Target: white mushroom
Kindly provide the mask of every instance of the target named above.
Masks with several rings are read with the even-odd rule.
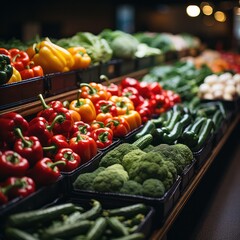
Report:
[[[218,76],[216,74],[212,74],[210,75],[206,77],[205,76],[204,83],[210,84],[208,85],[212,85],[217,82],[218,82]]]

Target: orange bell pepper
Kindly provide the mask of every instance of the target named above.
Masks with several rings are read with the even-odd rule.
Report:
[[[112,96],[108,99],[111,101],[115,103],[117,107],[117,115],[123,115],[129,110],[133,110],[135,109],[134,106],[133,102],[127,97],[123,96]]]
[[[66,49],[72,54],[74,61],[74,63],[72,67],[70,68],[73,70],[79,69],[83,69],[88,68],[91,62],[91,58],[87,53],[87,52],[85,48],[80,46],[75,46],[77,47],[73,47]]]
[[[107,100],[112,96],[110,92],[108,92],[104,86],[102,84],[94,82],[90,82],[89,84],[87,83],[81,83],[80,86],[81,92],[79,97],[86,98],[90,99],[93,103],[94,104],[98,102],[100,100]]]
[[[69,109],[70,114],[73,121],[74,122],[80,121],[81,119],[81,115],[79,114],[80,113],[72,109]]]
[[[140,115],[137,111],[133,110],[129,110],[131,111],[127,111],[126,114],[119,116],[122,117],[128,122],[128,123],[130,127],[131,132],[132,131],[137,128],[141,126],[142,122],[141,116]]]
[[[70,110],[74,110],[78,112],[80,114],[81,118],[82,121],[88,123],[92,122],[96,117],[96,111],[94,106],[91,100],[87,98],[80,98],[79,96],[80,92],[78,91],[77,99],[70,102],[69,107]]]

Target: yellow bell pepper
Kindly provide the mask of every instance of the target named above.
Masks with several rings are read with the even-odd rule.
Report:
[[[18,82],[22,80],[20,72],[14,67],[12,67],[13,69],[13,73],[11,77],[7,83],[9,83]]]
[[[83,69],[88,68],[91,62],[91,58],[87,53],[86,49],[85,48],[80,46],[75,46],[77,47],[73,47],[66,49],[72,54],[74,61],[74,63],[72,67],[73,70],[78,69]]]
[[[36,65],[40,65],[43,69],[45,75],[47,73],[62,72],[70,71],[74,63],[74,61],[73,57],[70,52],[63,48],[53,43],[48,39],[46,39],[36,44],[32,44],[34,45],[26,51],[29,55],[31,59]]]

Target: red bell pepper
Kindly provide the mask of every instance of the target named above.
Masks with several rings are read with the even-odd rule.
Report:
[[[151,96],[151,91],[149,85],[150,87],[150,83],[146,82],[139,82],[138,86],[137,88],[140,95],[145,99],[149,99]]]
[[[89,136],[82,134],[78,133],[76,137],[71,138],[69,141],[69,147],[80,156],[81,160],[83,164],[87,162],[97,154],[97,145],[94,139]]]
[[[8,56],[11,60],[11,56],[9,50],[8,50],[4,48],[0,48],[0,54],[1,54]]]
[[[70,136],[73,136],[74,134],[79,132],[79,133],[87,135],[90,135],[91,129],[91,128],[90,124],[86,123],[82,121],[77,121],[76,123],[75,121],[70,131]]]
[[[92,132],[93,130],[105,127],[104,122],[99,121],[95,120],[90,123],[91,129]]]
[[[11,183],[6,185],[5,182],[9,180],[7,178],[4,182],[0,183],[0,206],[4,204],[8,203],[9,199],[9,194],[12,189],[16,187],[19,187],[19,185],[23,185],[21,183],[17,182]],[[10,178],[12,178],[11,176]]]
[[[97,145],[98,148],[101,149],[105,148],[112,144],[113,140],[113,132],[110,128],[106,127],[102,127],[104,128],[99,128],[92,131],[90,135],[95,141]]]
[[[109,81],[108,77],[104,76],[106,75],[101,75],[100,78],[101,80],[106,82],[106,87],[104,84],[106,91],[110,92],[112,96],[119,96],[120,94],[120,90],[118,85],[113,83]]]
[[[44,109],[37,113],[38,118],[39,117],[42,117],[46,119],[48,121],[50,117],[55,111],[55,109],[63,107],[63,105],[61,101],[52,101],[48,104],[46,104],[46,103],[42,95],[43,94],[40,94],[38,95],[42,105],[43,108]]]
[[[162,90],[162,88],[160,84],[161,83],[155,82],[151,82],[153,83],[150,83],[149,87],[150,93],[155,95],[156,94],[161,94]]]
[[[170,102],[168,96],[164,96],[163,94],[154,94],[156,95],[152,95],[149,101],[150,101],[152,108],[153,113],[159,115],[164,112],[170,109],[171,107]]]
[[[39,140],[36,136],[23,136],[21,130],[18,128],[16,128],[16,133],[19,137],[20,138],[16,140],[14,144],[13,150],[18,153],[23,157],[27,159],[30,165],[31,166],[32,166],[39,160],[43,158],[43,151],[42,146]]]
[[[9,52],[11,56],[11,62],[12,66],[20,72],[20,71],[24,70],[27,65],[29,64],[30,60],[29,55],[25,51],[15,48],[13,48],[9,50]]]
[[[6,178],[10,176],[13,176],[20,177],[24,176],[29,168],[29,164],[28,160],[16,152],[11,150],[7,150],[7,151],[2,152],[2,155],[0,155],[0,177],[2,178]]]
[[[68,141],[67,143],[67,139],[64,135],[58,134],[53,136],[49,139],[48,146],[44,147],[43,148],[45,154],[46,152],[46,156],[50,157],[55,156],[58,151],[63,148],[68,148],[69,146]]]
[[[122,96],[128,97],[133,103],[135,108],[141,103],[140,97],[139,93],[137,89],[133,87],[127,87],[123,89],[122,92]]]
[[[52,162],[52,160],[50,158],[46,157],[36,163],[33,168],[30,169],[28,173],[28,176],[31,177],[38,186],[44,186],[49,185],[57,181],[61,175],[60,171],[58,167],[58,166],[67,164],[64,162],[66,161],[62,161]]]
[[[34,65],[34,64],[31,60],[27,66],[26,65],[24,69],[20,71],[20,73],[22,80],[28,79],[36,77],[40,77],[44,75],[44,73],[42,67],[39,65]]]
[[[57,153],[55,156],[53,161],[55,162],[60,161],[65,161],[66,164],[64,165],[59,165],[59,167],[60,171],[69,172],[70,172],[74,170],[79,167],[81,163],[81,159],[79,155],[76,153],[70,148],[61,148]]]
[[[134,87],[134,88],[138,89],[139,83],[140,82],[136,79],[131,77],[125,77],[127,78],[122,79],[120,83],[121,88],[122,90],[127,87]]]
[[[173,105],[181,102],[181,98],[180,95],[171,90],[163,90],[162,93],[164,96],[168,96],[170,103],[171,106],[173,106]]]
[[[115,117],[108,119],[104,122],[106,127],[108,127],[112,129],[113,133],[113,137],[117,138],[126,136],[131,130],[129,125],[127,121],[122,117],[116,116],[118,117]]]
[[[48,144],[49,140],[53,135],[52,129],[55,123],[54,120],[51,125],[48,122],[45,118],[41,117],[34,117],[29,123],[28,136],[37,136],[42,146],[46,146]]]
[[[109,100],[99,100],[95,105],[96,112],[97,114],[102,113],[111,113],[113,117],[114,116],[117,116],[117,107],[115,103]]]
[[[13,199],[19,197],[23,197],[23,198],[28,196],[37,190],[36,189],[35,183],[32,178],[25,176],[20,178],[16,177],[10,177],[8,178],[2,183],[1,184],[2,187],[6,187],[10,186],[10,188],[8,192],[8,195],[9,199]]]
[[[54,113],[49,117],[49,121],[50,123],[55,122],[55,123],[52,130],[54,134],[62,134],[66,136],[68,136],[71,129],[73,125],[73,121],[71,115],[71,114],[67,108],[61,107],[59,108],[54,108]]]
[[[20,128],[24,136],[25,134],[26,136],[28,129],[29,125],[27,120],[24,117],[17,113],[13,112],[7,112],[9,113],[2,114],[0,117],[0,137],[1,141],[4,141],[11,144],[14,143],[17,138],[15,131],[16,128]]]
[[[140,114],[142,121],[142,123],[146,123],[148,120],[152,118],[152,112],[150,108],[139,105],[136,109],[136,111]]]
[[[105,87],[101,84],[100,83],[90,82],[89,84],[87,83],[81,83],[80,86],[81,91],[80,93],[80,97],[83,98],[87,98],[91,100],[93,104],[94,104],[100,100],[107,100],[111,97],[111,93],[107,91],[106,91]]]

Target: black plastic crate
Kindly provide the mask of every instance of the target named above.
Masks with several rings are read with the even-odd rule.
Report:
[[[120,59],[113,59],[111,60],[106,63],[102,63],[99,65],[100,69],[100,75],[105,75],[110,79],[115,78],[119,76],[119,69],[121,61]]]
[[[22,81],[8,84],[1,85],[0,88],[1,95],[0,96],[0,110],[2,110],[18,106],[38,100],[38,95],[41,94],[45,96],[47,85],[46,80],[47,82],[46,77],[38,77],[34,78],[28,79]]]
[[[135,65],[136,63],[135,69],[137,70],[141,70],[147,68],[149,68],[153,66],[153,56],[145,56],[147,57],[137,58],[135,60]]]
[[[88,68],[83,70],[77,70],[76,73],[77,83],[78,87],[81,83],[100,82],[100,65],[93,65]]]
[[[136,70],[135,65],[135,59],[122,59],[119,66],[119,75],[122,76],[120,75],[124,75],[134,72]]]

